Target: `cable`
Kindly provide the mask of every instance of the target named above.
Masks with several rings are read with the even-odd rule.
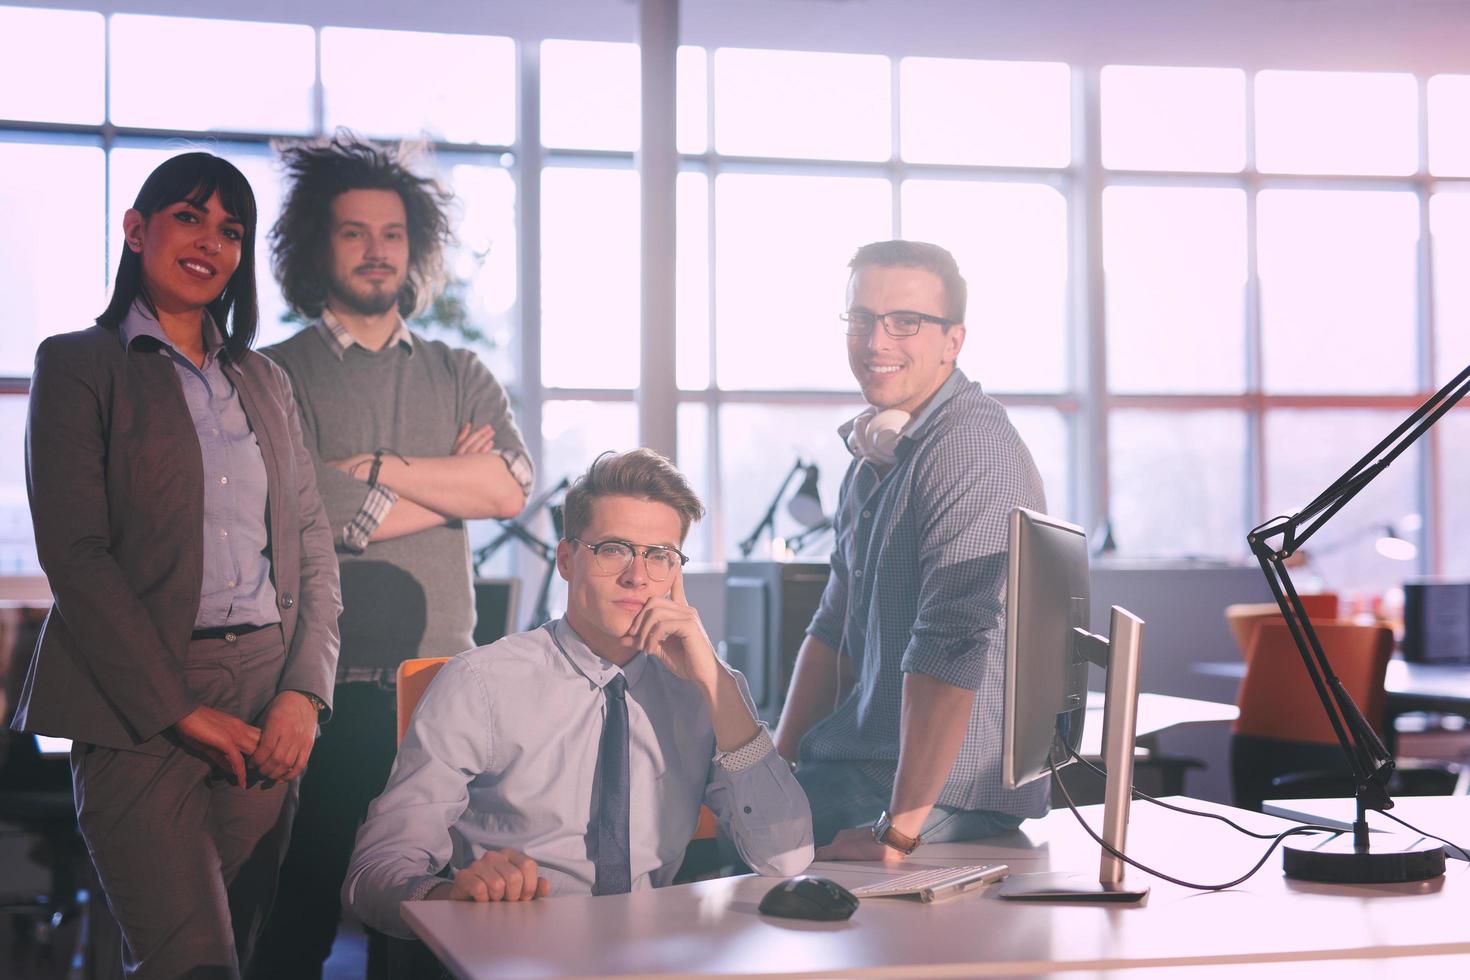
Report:
[[[1461,846],[1443,838],[1426,832],[1410,824],[1406,821],[1386,811],[1376,811],[1424,837],[1428,837],[1457,850],[1465,861],[1470,861],[1470,854]]]
[[[1137,869],[1168,882],[1188,888],[1204,891],[1217,891],[1229,889],[1246,881],[1261,869],[1274,851],[1286,838],[1291,836],[1322,831],[1340,833],[1337,829],[1305,825],[1294,826],[1273,837],[1271,844],[1258,862],[1248,872],[1233,880],[1219,884],[1200,884],[1173,877],[1146,866],[1109,844],[1089,826],[1080,813],[1062,781],[1058,777],[1054,783],[1060,790],[1070,811],[1090,837],[1112,856]],[[1055,760],[1049,760],[1049,768],[1052,775],[1056,777],[1058,770]]]
[[[1214,819],[1226,824],[1244,835],[1263,840],[1275,840],[1275,835],[1252,831],[1237,824],[1224,815],[1186,808],[1157,799],[1134,787],[1130,787],[1133,797],[1147,801],[1163,808],[1189,815]],[[1387,811],[1373,811],[1378,812],[1424,837],[1436,840],[1458,851],[1466,861],[1470,863],[1470,853],[1463,847],[1448,840],[1417,828],[1401,818]],[[1103,778],[1107,778],[1106,771],[1091,761],[1079,755],[1071,746],[1066,745],[1068,752],[1072,759]],[[1300,825],[1325,832],[1342,833],[1342,829],[1313,825]]]
[[[1147,801],[1163,808],[1189,815],[1217,820],[1227,825],[1240,833],[1253,838],[1272,841],[1277,835],[1252,831],[1236,823],[1225,815],[1191,809],[1157,799],[1134,787],[1130,787],[1133,797]],[[1066,746],[1073,760],[1081,764],[1103,778],[1107,779],[1107,773],[1099,766],[1076,753],[1071,747]],[[1318,829],[1332,832],[1332,828],[1323,827]]]

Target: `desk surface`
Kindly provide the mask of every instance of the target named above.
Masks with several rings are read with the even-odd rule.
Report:
[[[1181,725],[1233,721],[1239,716],[1236,705],[1158,694],[1140,693],[1136,722],[1136,736],[1141,739]],[[1102,692],[1088,691],[1087,714],[1079,752],[1085,757],[1098,759],[1101,755],[1102,724],[1105,700]]]
[[[460,978],[579,976],[663,976],[698,973],[732,976],[1035,976],[1076,971],[1314,961],[1365,961],[1419,956],[1470,958],[1470,869],[1454,861],[1447,876],[1431,882],[1396,886],[1333,886],[1287,881],[1274,854],[1258,876],[1232,892],[1198,893],[1143,875],[1153,892],[1142,906],[1078,906],[1002,902],[992,887],[928,906],[904,899],[870,899],[844,924],[764,918],[755,907],[775,880],[747,876],[599,898],[569,897],[506,905],[422,902],[405,904],[405,919]],[[1227,880],[1253,864],[1266,846],[1220,824],[1136,803],[1128,851],[1144,862],[1197,881]],[[1060,869],[1095,876],[1099,851],[1065,809],[1024,825],[1023,831],[988,841],[925,846],[908,868],[958,863],[1005,862],[1017,873]],[[821,862],[811,870],[852,886],[875,880],[882,873],[873,865]],[[1201,803],[1199,808],[1228,813],[1254,830],[1285,827],[1277,818]],[[1100,808],[1083,809],[1091,824],[1100,823]]]
[[[1465,829],[1470,823],[1470,794],[1440,796],[1395,796],[1392,814],[1425,832],[1444,838],[1455,844],[1470,847],[1470,836]],[[1349,829],[1356,818],[1356,802],[1348,797],[1327,799],[1265,800],[1265,812],[1297,821],[1322,823]],[[1370,810],[1367,815],[1370,829],[1411,835],[1410,831],[1384,814]],[[1447,848],[1447,853],[1455,857],[1456,851]]]

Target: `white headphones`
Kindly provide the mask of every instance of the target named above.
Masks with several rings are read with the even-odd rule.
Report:
[[[880,410],[870,406],[852,420],[852,428],[847,439],[848,449],[861,459],[884,465],[892,465],[896,460],[895,451],[899,437],[911,420],[910,413],[897,409]]]

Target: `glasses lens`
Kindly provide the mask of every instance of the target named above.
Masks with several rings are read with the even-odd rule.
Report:
[[[861,336],[871,334],[876,324],[876,316],[868,312],[853,311],[843,315],[841,319],[846,323],[848,335]]]
[[[645,563],[650,577],[657,581],[666,580],[678,563],[677,556],[669,550],[660,548],[649,548],[645,553]]]
[[[630,563],[632,556],[632,549],[627,545],[620,542],[605,542],[595,546],[594,553],[599,568],[606,574],[615,574],[621,572]]]
[[[887,317],[887,328],[893,335],[906,337],[915,335],[923,324],[924,318],[918,314],[906,313],[890,313]]]

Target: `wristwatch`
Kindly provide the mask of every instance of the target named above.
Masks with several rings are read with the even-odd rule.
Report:
[[[906,855],[910,854],[919,847],[922,842],[922,836],[912,837],[905,835],[893,827],[889,812],[885,809],[879,816],[872,826],[872,832],[875,840]]]
[[[316,711],[319,716],[328,709],[328,705],[323,699],[312,693],[300,690],[296,691],[304,696]]]

